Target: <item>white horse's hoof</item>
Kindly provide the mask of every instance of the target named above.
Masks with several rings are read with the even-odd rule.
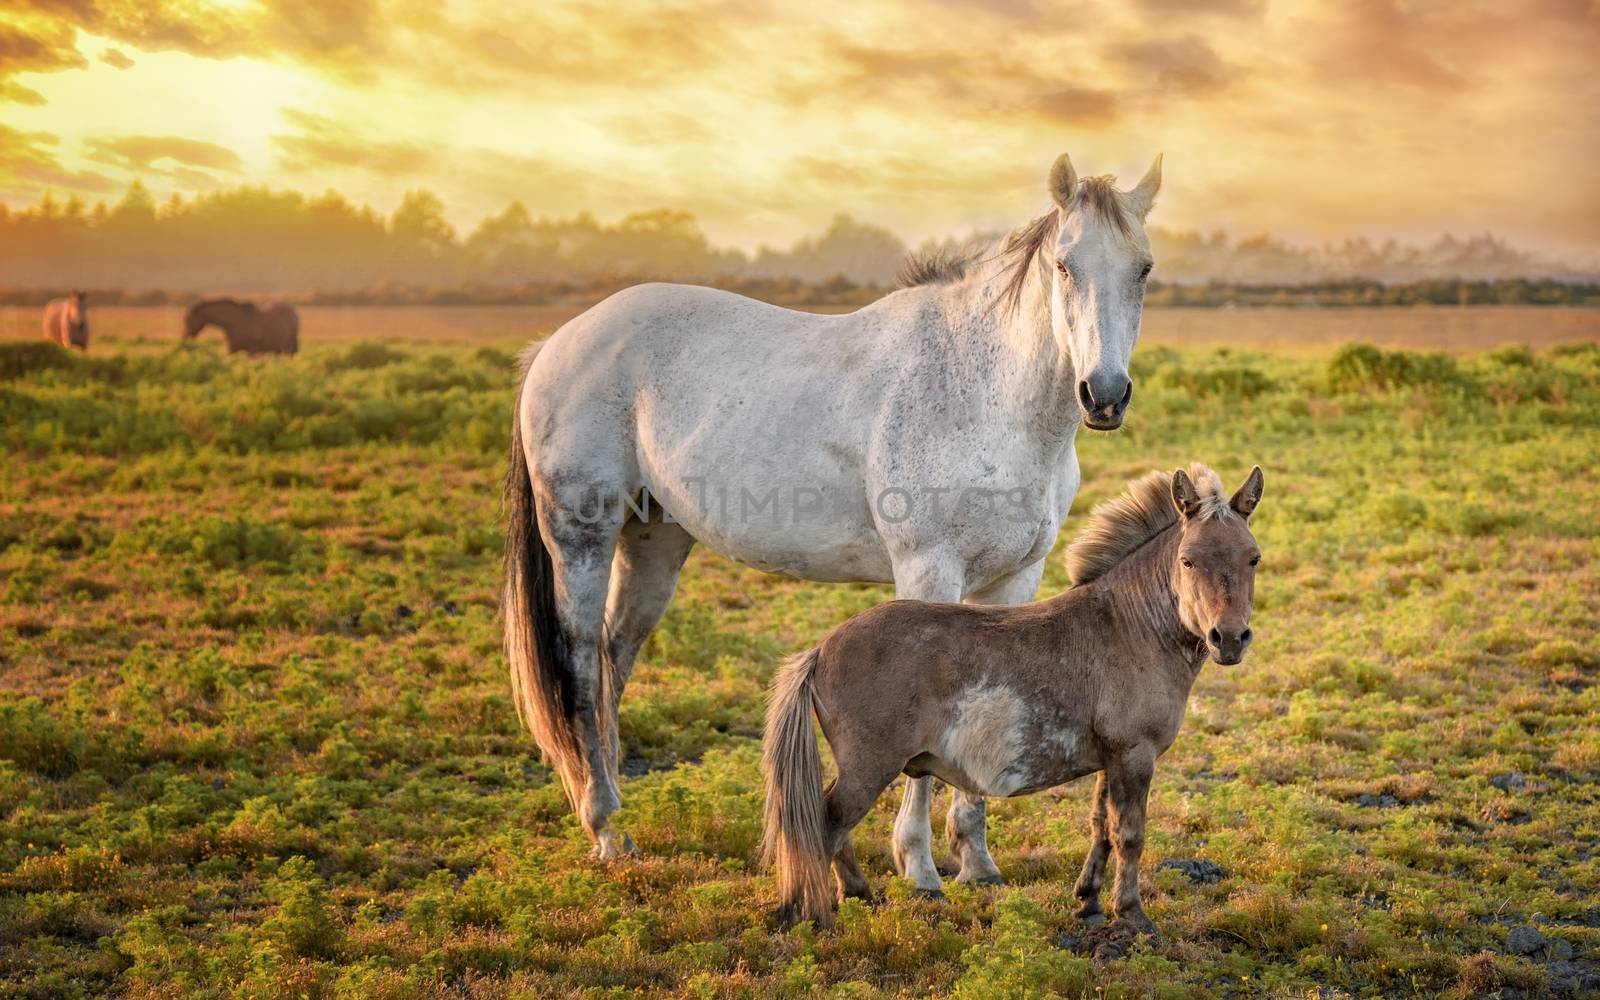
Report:
[[[603,862],[613,862],[631,855],[637,855],[639,851],[629,836],[624,833],[620,837],[612,831],[607,830],[600,833],[591,851],[590,858]]]

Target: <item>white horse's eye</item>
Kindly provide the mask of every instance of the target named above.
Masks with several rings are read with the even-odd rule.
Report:
[[[1151,273],[1153,268],[1153,264],[1145,264],[1140,273],[1140,280],[1142,281],[1147,279]]]
[[[1068,276],[1069,272],[1065,263],[1057,260],[1056,264],[1056,268],[1061,275]]]

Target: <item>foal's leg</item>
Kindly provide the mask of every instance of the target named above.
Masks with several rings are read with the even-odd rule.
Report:
[[[1114,889],[1115,924],[1134,931],[1153,931],[1154,926],[1142,909],[1139,885],[1139,868],[1145,836],[1146,807],[1156,754],[1153,747],[1143,744],[1109,763],[1106,775],[1113,822],[1110,835],[1116,851],[1117,865]]]
[[[849,834],[847,832],[834,858],[834,869],[838,885],[840,898],[859,898],[870,903],[874,898],[868,880],[857,862]]]
[[[881,758],[881,754],[870,752],[854,753],[847,747],[833,746],[839,775],[825,794],[824,812],[826,819],[825,842],[834,860],[834,868],[842,897],[872,898],[870,887],[856,860],[850,840],[851,831],[860,823],[903,765],[903,760],[890,765]]]
[[[612,565],[606,616],[606,635],[610,675],[607,683],[611,757],[615,765],[620,765],[618,714],[620,699],[631,674],[639,650],[668,607],[682,567],[695,541],[681,525],[630,520],[622,529]]]
[[[942,897],[942,881],[931,853],[932,833],[929,820],[932,795],[932,776],[908,780],[906,793],[894,825],[892,854],[898,873],[914,882],[919,893]],[[965,567],[953,553],[942,550],[932,550],[913,554],[894,563],[896,598],[940,602],[955,602],[961,600]]]
[[[956,789],[947,815],[946,838],[949,849],[960,865],[957,881],[988,885],[1003,884],[1003,878],[987,847],[986,836],[986,806],[984,798]],[[1041,560],[966,597],[968,603],[1013,605],[1030,602],[1037,592],[1045,563]]]
[[[1091,815],[1091,844],[1073,892],[1081,903],[1075,914],[1087,925],[1094,927],[1103,924],[1105,919],[1100,900],[1106,862],[1111,849],[1107,828],[1107,779],[1105,771],[1100,771],[1095,785]]]

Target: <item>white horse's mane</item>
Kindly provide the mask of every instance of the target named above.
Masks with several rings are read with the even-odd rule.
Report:
[[[980,265],[998,261],[996,275],[1004,280],[999,302],[1011,311],[1019,305],[1030,268],[1044,245],[1058,234],[1063,216],[1059,207],[1053,209],[1019,226],[1000,239],[964,250],[940,249],[909,255],[898,276],[897,287],[906,288],[921,285],[956,283],[973,274]],[[1071,209],[1089,211],[1123,237],[1131,236],[1136,221],[1125,194],[1117,190],[1112,174],[1082,179],[1074,195]],[[1047,264],[1040,262],[1043,277],[1048,277]]]

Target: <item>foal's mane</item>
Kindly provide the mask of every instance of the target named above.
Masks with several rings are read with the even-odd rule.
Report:
[[[1067,550],[1067,570],[1074,587],[1102,577],[1134,552],[1177,521],[1179,516],[1172,494],[1173,474],[1160,471],[1152,471],[1129,484],[1123,493],[1094,507],[1083,530]],[[1189,467],[1188,474],[1200,496],[1202,518],[1221,516],[1228,508],[1228,499],[1217,474],[1205,465],[1194,463]]]
[[[943,248],[909,255],[898,276],[897,285],[902,288],[924,285],[953,283],[966,277],[975,265],[995,261],[1001,263],[997,275],[1004,281],[997,304],[1013,312],[1019,305],[1031,266],[1037,261],[1042,279],[1048,279],[1050,263],[1039,259],[1040,250],[1060,232],[1062,210],[1057,207],[1014,229],[998,242],[985,248],[959,252]],[[1071,209],[1088,211],[1125,238],[1132,236],[1133,220],[1124,195],[1116,189],[1112,174],[1081,179],[1074,196]]]

